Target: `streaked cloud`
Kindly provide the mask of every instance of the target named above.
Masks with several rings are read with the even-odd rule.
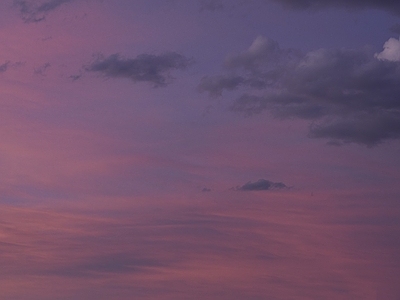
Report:
[[[62,293],[65,297],[79,299],[100,299],[107,299],[117,292],[121,300],[134,297],[172,299],[179,293],[179,300],[189,297],[196,291],[195,299],[203,299],[207,296],[214,296],[218,299],[232,299],[236,293],[242,298],[262,299],[265,294],[279,299],[305,297],[330,299],[351,296],[358,300],[371,293],[397,272],[398,222],[390,210],[380,203],[381,215],[377,216],[372,213],[371,205],[360,210],[357,205],[367,206],[361,200],[353,200],[351,209],[344,200],[326,201],[286,197],[282,199],[272,197],[265,201],[248,201],[248,193],[235,193],[238,198],[233,204],[227,192],[224,197],[219,196],[217,201],[210,199],[195,205],[183,205],[168,201],[160,205],[158,210],[135,207],[126,208],[118,207],[104,211],[99,207],[86,205],[59,210],[1,206],[0,232],[2,237],[0,245],[1,256],[0,285],[6,298],[26,298],[25,289],[17,288],[35,283],[30,291],[29,299],[51,299]],[[374,265],[374,272],[365,270],[365,263]],[[113,199],[113,205],[121,205],[124,201]],[[233,282],[234,286],[227,293],[226,288]],[[393,270],[387,269],[387,265],[394,266]],[[87,285],[96,287],[88,290]],[[57,289],[52,288],[57,282]],[[343,268],[344,261],[348,267]]]

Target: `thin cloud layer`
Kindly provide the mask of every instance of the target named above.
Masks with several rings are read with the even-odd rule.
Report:
[[[294,9],[321,9],[329,7],[343,7],[351,9],[377,9],[384,10],[396,14],[400,14],[400,2],[396,1],[388,0],[300,0],[273,0],[282,4],[286,7]]]
[[[280,189],[286,189],[288,188],[284,183],[280,182],[273,182],[268,180],[262,179],[257,180],[259,181],[253,182],[248,182],[242,186],[236,188],[236,190],[241,191],[264,191]]]
[[[101,57],[97,59],[86,68],[86,71],[101,73],[107,77],[116,78],[128,78],[135,82],[147,82],[152,83],[155,87],[159,86],[163,86],[169,83],[172,79],[170,72],[174,70],[182,70],[187,68],[191,64],[191,60],[180,54],[173,52],[168,52],[160,55],[144,54],[139,55],[135,58],[131,59],[122,58],[119,54],[114,54],[105,58]]]
[[[250,115],[268,111],[274,116],[281,119],[296,118],[313,121],[310,130],[310,137],[330,139],[330,143],[340,144],[353,142],[372,146],[387,140],[400,138],[400,86],[399,41],[392,38],[386,43],[382,52],[374,55],[366,49],[320,49],[303,54],[293,49],[281,49],[276,42],[259,36],[248,50],[235,56],[229,56],[225,62],[226,71],[224,75],[208,76],[202,79],[199,86],[199,91],[207,91],[212,96],[221,95],[223,90],[234,90],[242,87],[247,90],[231,104],[230,110]]]
[[[21,16],[25,23],[34,23],[39,22],[45,20],[48,13],[55,10],[64,4],[65,4],[70,2],[74,0],[52,0],[43,2],[35,1],[18,0],[14,0],[14,5],[20,10]]]

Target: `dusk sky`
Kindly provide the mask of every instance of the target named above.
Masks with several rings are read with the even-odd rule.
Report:
[[[3,0],[0,6],[0,300],[14,300],[400,300],[400,1],[386,0]]]

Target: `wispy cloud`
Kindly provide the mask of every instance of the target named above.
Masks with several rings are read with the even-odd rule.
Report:
[[[144,54],[139,55],[135,58],[123,58],[118,54],[114,54],[107,57],[99,57],[87,67],[85,67],[86,71],[101,73],[107,77],[116,78],[126,78],[130,79],[134,82],[147,82],[152,83],[155,87],[167,85],[172,79],[170,72],[174,70],[182,70],[187,68],[192,62],[192,60],[182,55],[175,52],[168,52],[160,55]]]

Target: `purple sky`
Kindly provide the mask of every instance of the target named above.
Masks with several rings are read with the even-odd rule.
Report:
[[[151,0],[5,0],[0,6],[0,299],[11,300],[184,300],[189,299],[242,300],[400,300],[400,3],[388,0]]]

